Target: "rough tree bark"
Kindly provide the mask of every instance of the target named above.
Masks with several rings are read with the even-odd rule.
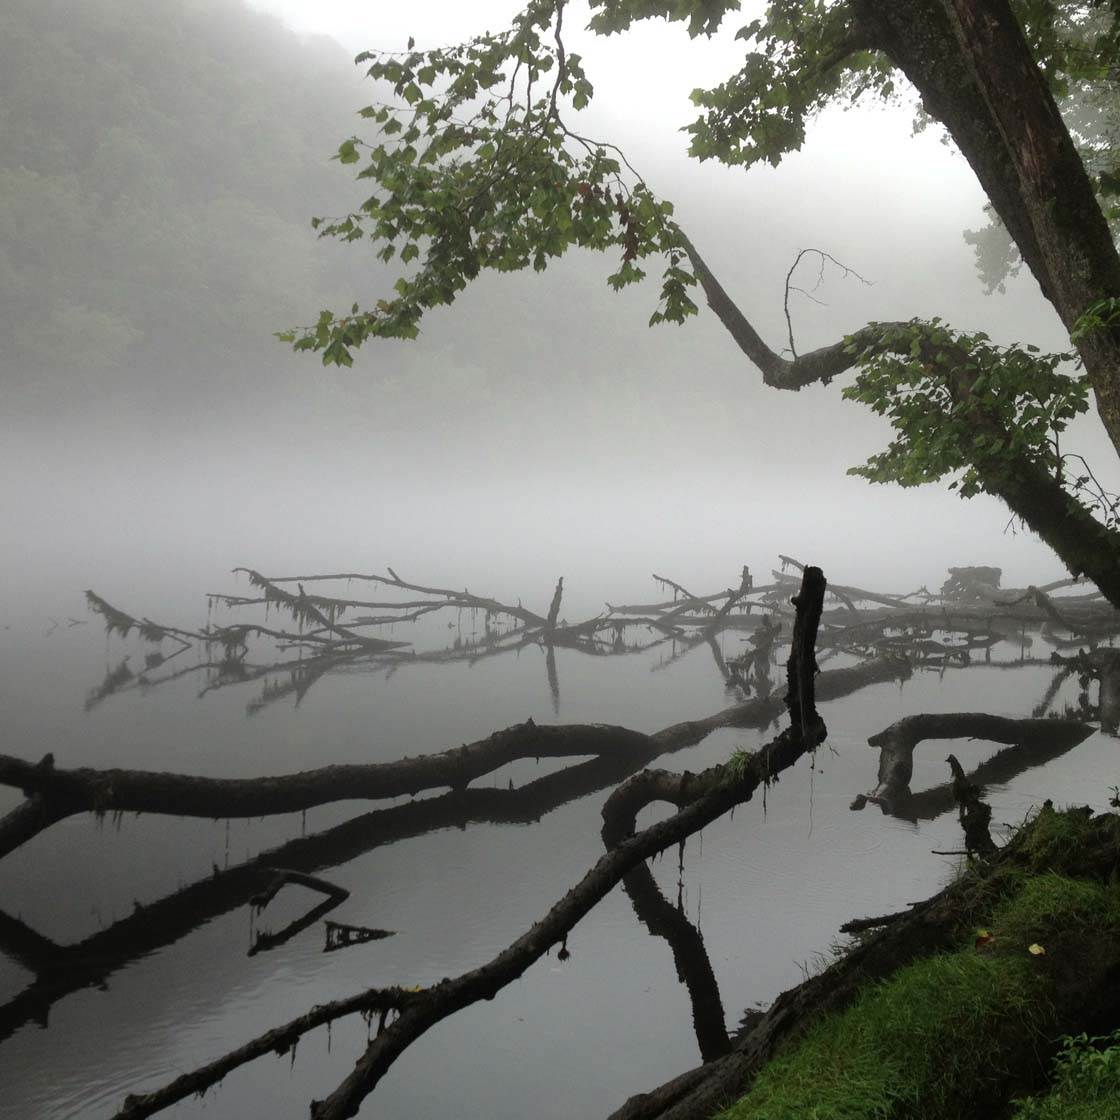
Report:
[[[619,780],[659,754],[696,743],[715,727],[757,725],[780,710],[780,702],[762,698],[646,735],[615,727],[540,728],[530,722],[441,755],[372,767],[330,768],[273,780],[224,782],[139,772],[55,770],[50,756],[37,766],[0,756],[0,778],[26,790],[29,800],[0,823],[0,833],[26,839],[68,812],[138,806],[165,812],[169,788],[201,815],[293,810],[311,798],[332,799],[343,786],[351,797],[359,786],[365,796],[392,796],[411,787],[450,786],[444,797],[378,811],[372,841],[363,819],[338,826],[325,836],[301,839],[177,894],[73,948],[56,945],[15,919],[0,914],[0,944],[37,974],[36,985],[0,1010],[0,1036],[31,1019],[42,1019],[57,996],[100,981],[128,959],[166,943],[195,919],[251,901],[264,902],[284,882],[301,882],[327,894],[329,900],[273,937],[286,937],[318,917],[344,893],[307,873],[392,836],[413,835],[452,820],[484,819],[507,810],[529,820],[571,794]],[[322,1107],[324,1116],[347,1115],[399,1052],[428,1027],[473,999],[488,998],[553,945],[620,879],[650,931],[670,939],[679,973],[689,989],[703,1058],[717,1058],[729,1049],[716,983],[698,932],[662,897],[643,862],[744,799],[824,735],[810,685],[815,673],[815,619],[811,631],[799,606],[789,667],[788,730],[738,767],[722,766],[696,775],[646,771],[620,786],[604,805],[603,836],[608,852],[578,886],[511,948],[481,969],[423,992],[395,988],[373,989],[311,1010],[156,1093],[127,1101],[121,1117],[147,1115],[220,1079],[228,1071],[257,1056],[291,1047],[305,1032],[347,1014],[381,1015],[383,1029],[355,1073]],[[562,756],[587,754],[594,745],[597,757],[518,790],[465,788],[468,782],[515,758],[538,753]],[[823,700],[906,672],[900,663],[881,662],[820,675],[815,692]],[[662,825],[635,833],[636,812],[654,800],[667,800],[681,810]],[[511,803],[539,787],[544,798],[518,809]],[[884,596],[890,617],[906,616],[905,603]],[[705,599],[709,618],[721,612],[709,600],[733,601],[736,591]],[[680,1084],[707,1081],[714,1066]],[[253,942],[258,951],[269,947],[269,936]]]
[[[883,53],[918,89],[926,111],[945,126],[964,155],[1045,294],[1069,329],[1095,300],[1120,296],[1120,259],[1084,167],[1007,0],[848,0],[854,24],[848,54],[870,49]],[[983,482],[1054,549],[1074,574],[1087,573],[1115,605],[1120,605],[1120,534],[1107,530],[1071,500],[1060,484],[1036,463],[995,458],[980,466]],[[713,310],[771,387],[797,390],[814,383],[828,381],[854,364],[842,342],[787,360],[771,350],[721,286],[691,242],[684,246]],[[1120,327],[1087,332],[1077,344],[1096,397],[1098,412],[1120,454]],[[980,409],[975,415],[978,435],[996,434]],[[842,49],[829,59],[829,66],[841,67],[847,54]],[[868,330],[853,332],[857,345]]]
[[[50,949],[37,955],[34,982],[0,1008],[0,1041],[31,1021],[45,1025],[52,1005],[79,989],[102,986],[116,970],[181,938],[202,923],[245,905],[274,879],[276,866],[309,875],[348,861],[377,847],[446,827],[464,827],[473,822],[532,823],[567,802],[622,782],[660,755],[693,746],[718,727],[763,728],[780,714],[783,702],[775,694],[742,702],[703,718],[671,725],[652,735],[594,726],[588,738],[582,726],[543,728],[526,722],[463,748],[380,767],[358,768],[368,793],[398,787],[403,775],[418,790],[483,776],[494,765],[517,758],[582,756],[597,746],[602,753],[514,789],[458,785],[442,795],[373,810],[317,834],[296,838],[247,862],[216,873],[149,904],[80,942],[64,946],[40,939]],[[283,798],[278,803],[273,778],[261,779],[262,801],[253,801],[253,779],[210,785],[207,779],[132,771],[60,771],[64,786],[77,783],[78,796],[59,799],[37,793],[0,820],[0,858],[57,821],[84,809],[119,811],[118,793],[153,810],[164,804],[168,782],[202,782],[193,792],[207,817],[221,802],[259,816],[258,808],[328,795],[343,787],[328,778],[334,768],[310,772],[310,784],[301,791],[299,775],[285,776]],[[881,659],[856,667],[822,672],[816,684],[821,700],[838,699],[870,684],[905,678],[910,669],[898,659]],[[15,951],[38,934],[0,912],[0,951]],[[0,771],[18,784],[44,779],[41,767],[0,756]],[[121,772],[129,778],[122,784],[110,779]]]
[[[1008,0],[941,0],[959,48],[983,101],[987,117],[997,129],[1005,162],[1013,170],[1018,188],[1013,208],[1024,213],[1038,246],[1039,260],[1031,268],[1068,329],[1095,299],[1120,295],[1120,258],[1080,157],[1062,119],[1047,82],[1036,65]],[[1116,448],[1120,453],[1120,330],[1091,331],[1077,344],[1097,398],[1098,410]]]

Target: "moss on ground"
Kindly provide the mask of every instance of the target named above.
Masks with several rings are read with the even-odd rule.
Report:
[[[1069,1004],[1083,952],[1116,954],[1120,938],[1120,890],[1110,873],[1103,880],[1073,878],[1057,869],[1081,869],[1087,846],[1104,838],[1107,847],[1120,833],[1115,825],[1079,812],[1057,813],[1047,807],[1021,835],[1014,860],[975,876],[975,888],[966,891],[960,949],[910,963],[884,982],[868,987],[847,1010],[821,1019],[762,1069],[746,1095],[721,1114],[721,1120],[957,1120],[961,1117],[1008,1115],[1008,1099],[1038,1087],[1064,1018],[1056,1010],[1055,996]],[[1120,1052],[1118,1048],[1107,1093],[1087,1094],[1085,1078],[1063,1087],[1061,1061],[1056,1068],[1053,1094],[1020,1105],[1020,1120],[1120,1120]]]

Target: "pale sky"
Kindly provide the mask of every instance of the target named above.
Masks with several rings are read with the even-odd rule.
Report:
[[[590,13],[585,3],[571,2],[565,17],[566,45],[580,53],[597,92],[587,115],[600,138],[619,142],[657,191],[656,163],[697,177],[697,193],[733,193],[741,189],[745,172],[709,163],[702,168],[686,156],[688,137],[679,130],[698,115],[688,96],[694,88],[715,85],[738,69],[745,49],[734,32],[765,8],[761,0],[744,0],[741,11],[730,15],[716,38],[690,40],[684,24],[654,20],[637,24],[625,34],[599,38],[584,31]],[[850,202],[869,202],[877,222],[885,216],[880,193],[889,175],[892,198],[915,214],[928,214],[932,208],[952,213],[957,224],[978,224],[982,196],[970,169],[955,152],[941,143],[939,128],[912,138],[912,108],[884,107],[876,103],[851,111],[833,110],[811,131],[803,152],[787,158],[780,170],[781,191],[792,191],[791,204],[796,207],[796,183],[810,181],[835,215],[847,214]],[[250,5],[278,16],[295,31],[332,36],[352,53],[373,48],[402,50],[411,35],[420,49],[462,40],[480,32],[504,28],[522,5],[516,0],[415,0],[408,4],[378,0],[249,0]],[[772,174],[767,167],[748,173],[756,180]]]
[[[716,39],[690,41],[684,25],[650,21],[636,26],[624,35],[601,38],[584,31],[590,13],[585,3],[570,3],[565,16],[565,44],[583,55],[600,101],[618,111],[622,105],[641,103],[646,114],[670,112],[682,123],[693,118],[688,96],[690,91],[732,71],[742,54],[742,43],[734,42],[734,32],[764,5],[747,1],[741,13],[733,14]],[[277,15],[293,30],[333,37],[354,53],[370,48],[403,49],[411,35],[420,50],[464,40],[483,31],[504,29],[522,6],[515,0],[415,0],[407,4],[353,0],[248,0],[251,6]]]

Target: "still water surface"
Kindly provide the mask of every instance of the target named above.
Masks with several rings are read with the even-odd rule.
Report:
[[[110,1116],[126,1094],[155,1086],[317,1003],[374,985],[430,983],[485,962],[547,910],[603,852],[598,830],[606,788],[544,811],[534,823],[389,830],[375,813],[308,864],[352,894],[329,918],[397,931],[394,937],[325,954],[320,923],[269,951],[249,955],[253,927],[244,900],[213,904],[204,922],[186,914],[162,944],[125,957],[104,986],[65,993],[50,1006],[45,1026],[30,1020],[18,999],[34,976],[0,949],[0,1116],[95,1119]],[[555,711],[542,651],[535,647],[475,664],[403,666],[398,672],[341,672],[321,678],[296,707],[290,696],[246,715],[260,683],[199,694],[205,678],[193,673],[156,688],[126,690],[84,709],[86,698],[125,656],[138,669],[147,649],[134,638],[107,637],[94,617],[77,606],[56,625],[33,609],[10,609],[0,643],[0,692],[7,752],[34,760],[51,749],[59,766],[141,767],[222,776],[286,773],[332,762],[373,762],[446,749],[521,720],[618,723],[648,732],[735,703],[705,647],[666,666],[666,650],[609,659],[558,650],[559,705]],[[877,757],[866,737],[909,713],[970,710],[1026,717],[1054,676],[1044,664],[1016,669],[972,666],[871,687],[824,707],[830,744],[768,791],[687,843],[680,872],[674,851],[652,867],[663,890],[701,930],[732,1029],[745,1008],[767,1003],[815,966],[847,918],[899,909],[943,884],[957,862],[931,852],[959,847],[959,831],[951,814],[914,824],[848,806],[854,794],[874,786]],[[618,888],[569,937],[570,959],[544,958],[501,995],[443,1022],[408,1050],[366,1103],[362,1116],[426,1118],[466,1115],[553,1120],[597,1116],[700,1061],[690,1006],[667,944],[641,925],[627,896]],[[149,817],[66,820],[0,863],[0,910],[62,945],[82,941],[189,883],[381,807],[352,802],[276,819],[218,822]],[[305,1037],[293,1058],[264,1058],[228,1077],[221,1087],[170,1111],[174,1116],[301,1118],[346,1075],[364,1045],[368,1027],[359,1019]],[[997,821],[1014,822],[1045,798],[1103,808],[1120,774],[1114,741],[1097,734],[1070,754],[990,791]],[[768,739],[770,731],[725,731],[652,764],[697,770]],[[288,886],[256,923],[277,930],[320,899]],[[479,784],[518,788],[574,760],[516,762]],[[926,743],[915,758],[914,791],[945,781],[944,744]],[[995,753],[990,743],[953,746],[967,766]],[[19,793],[2,790],[0,812],[17,805]],[[737,654],[742,638],[725,634],[724,654]],[[157,616],[150,602],[117,605]],[[199,623],[198,612],[162,620]]]

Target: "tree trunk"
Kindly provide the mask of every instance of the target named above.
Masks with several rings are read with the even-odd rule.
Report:
[[[866,35],[901,69],[921,94],[924,108],[946,127],[969,163],[1043,291],[1069,330],[1095,299],[1120,296],[1120,259],[1080,157],[1007,0],[895,0],[890,5],[871,0],[851,0],[853,11]],[[1120,454],[1120,329],[1089,331],[1078,344],[1103,423]]]

